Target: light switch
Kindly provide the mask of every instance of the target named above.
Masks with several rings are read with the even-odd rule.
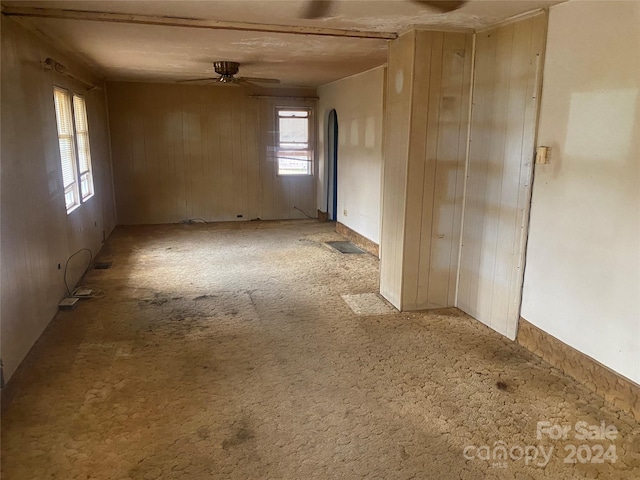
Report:
[[[550,147],[542,146],[538,146],[536,152],[536,160],[535,158],[536,163],[541,164],[548,164],[549,162],[549,155]]]

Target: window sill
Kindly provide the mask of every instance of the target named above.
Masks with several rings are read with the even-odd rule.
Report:
[[[79,203],[66,210],[67,215],[69,215],[73,212],[80,208],[80,207],[82,204],[83,203]]]

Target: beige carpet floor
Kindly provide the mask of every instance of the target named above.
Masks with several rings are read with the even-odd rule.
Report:
[[[2,426],[2,480],[141,479],[563,479],[567,478],[640,479],[640,428],[638,423],[556,369],[456,309],[415,313],[399,313],[377,298],[379,261],[371,255],[341,255],[323,242],[341,239],[326,222],[293,221],[228,224],[119,227],[109,240],[99,260],[114,262],[109,270],[89,270],[84,283],[107,292],[104,298],[85,300],[73,311],[59,313],[4,391]],[[615,426],[619,433],[614,440],[576,440],[575,424]],[[538,421],[569,427],[567,439],[537,438]]]

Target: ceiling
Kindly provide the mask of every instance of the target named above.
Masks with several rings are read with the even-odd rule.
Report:
[[[337,0],[332,3],[328,18],[309,20],[300,18],[306,4],[305,0],[273,0],[185,1],[7,1],[2,3],[6,13],[21,13],[18,9],[43,8],[44,16],[15,16],[25,25],[40,32],[64,51],[71,52],[108,80],[168,82],[203,77],[214,76],[212,62],[216,60],[233,60],[241,63],[239,76],[277,78],[285,85],[315,87],[386,63],[387,40],[379,38],[354,38],[343,35],[356,31],[365,36],[374,37],[381,32],[395,34],[412,27],[420,28],[473,30],[492,25],[516,15],[557,4],[563,0],[472,0],[454,12],[443,14],[408,0]],[[262,30],[286,30],[285,26],[294,26],[303,32],[293,33],[219,29],[215,22],[227,22],[226,27],[252,28],[246,23],[259,24]],[[136,23],[126,23],[133,18],[99,16],[95,11],[134,15]],[[57,12],[52,9],[83,11],[69,17],[69,12]],[[328,35],[302,34],[310,29]],[[152,24],[165,22],[176,24],[171,26]]]

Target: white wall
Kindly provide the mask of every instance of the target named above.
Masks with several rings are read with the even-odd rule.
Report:
[[[115,224],[111,171],[104,89],[87,92],[85,87],[70,79],[43,69],[40,63],[49,56],[68,67],[69,71],[98,83],[88,71],[13,21],[2,16],[2,75],[1,98],[2,109],[1,248],[2,259],[1,308],[1,345],[5,379],[9,378],[57,311],[57,304],[66,295],[63,277],[65,261],[71,254],[82,248],[89,248],[95,256],[99,249],[104,235],[108,236]],[[85,95],[87,106],[95,195],[70,214],[66,215],[53,97],[54,84]],[[78,255],[70,262],[68,280],[73,286],[87,266],[88,256]]]
[[[522,310],[522,317],[555,337],[632,380],[640,384],[640,49],[640,2],[601,2],[574,1],[551,8],[550,16],[538,144],[551,147],[551,164],[536,166]]]
[[[338,150],[338,195],[337,220],[375,243],[380,243],[381,176],[382,166],[382,130],[384,101],[385,67],[380,67],[373,70],[325,85],[319,88],[318,125],[318,157],[320,174],[318,178],[318,209],[325,212],[327,208],[327,169],[326,148],[328,117],[330,110],[336,109],[339,127]]]

